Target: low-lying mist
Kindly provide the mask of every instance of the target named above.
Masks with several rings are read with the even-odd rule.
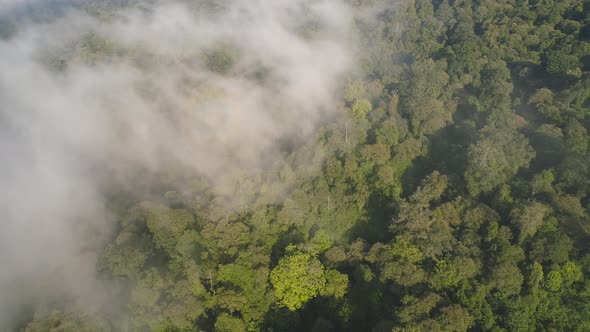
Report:
[[[13,25],[0,44],[0,201],[1,220],[0,247],[0,330],[11,328],[23,306],[56,295],[74,297],[90,305],[109,300],[109,287],[94,277],[96,249],[110,229],[113,217],[105,205],[107,192],[118,186],[129,186],[138,173],[153,174],[173,169],[187,170],[208,180],[217,194],[233,197],[232,183],[237,177],[257,173],[285,160],[281,145],[307,139],[322,121],[336,115],[335,99],[344,77],[353,67],[350,11],[342,1],[334,0],[234,0],[185,3],[142,4],[115,11],[95,10],[93,16],[80,9],[61,9],[58,17]],[[7,16],[19,6],[35,6],[33,1],[0,0],[0,17]]]

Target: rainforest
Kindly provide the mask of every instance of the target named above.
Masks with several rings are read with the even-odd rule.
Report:
[[[157,331],[164,332],[317,331],[590,331],[590,0],[149,0],[0,0],[0,331]]]

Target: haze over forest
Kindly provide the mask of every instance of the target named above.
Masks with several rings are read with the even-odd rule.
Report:
[[[148,0],[0,0],[0,331],[220,331],[590,331],[590,135],[590,1],[582,0]]]

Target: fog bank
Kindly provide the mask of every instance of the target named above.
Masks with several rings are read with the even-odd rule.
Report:
[[[108,299],[108,294],[94,278],[94,257],[103,237],[109,233],[112,217],[105,205],[105,189],[117,184],[122,185],[138,171],[157,172],[176,168],[187,169],[208,179],[218,194],[231,196],[231,183],[236,176],[257,172],[280,160],[279,142],[295,141],[309,136],[321,120],[335,113],[335,96],[344,76],[353,66],[350,10],[339,0],[271,0],[235,1],[184,4],[165,2],[155,6],[137,6],[100,18],[72,9],[53,21],[21,26],[8,39],[0,41],[0,153],[3,157],[0,166],[0,206],[2,227],[0,245],[0,330],[11,325],[22,305],[58,293],[82,299],[89,304]],[[0,17],[20,5],[31,5],[30,1],[0,0]]]

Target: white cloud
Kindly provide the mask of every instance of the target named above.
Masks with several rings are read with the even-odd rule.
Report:
[[[341,1],[270,0],[226,1],[228,11],[211,15],[176,4],[160,5],[153,12],[127,11],[105,24],[75,11],[47,24],[22,27],[12,39],[0,42],[0,152],[3,157],[0,167],[0,227],[0,313],[0,327],[11,319],[18,302],[15,298],[26,299],[16,282],[35,293],[40,289],[29,287],[60,270],[64,279],[50,286],[80,295],[96,286],[92,280],[92,267],[80,267],[80,255],[87,243],[89,231],[97,241],[101,232],[108,232],[109,216],[104,206],[103,188],[106,182],[124,181],[133,169],[161,170],[173,166],[188,168],[211,179],[221,194],[226,190],[226,184],[233,174],[253,171],[278,157],[276,140],[309,135],[325,113],[333,111],[335,94],[341,77],[353,64],[349,34],[350,12]],[[132,49],[144,59],[147,53],[153,61],[142,65],[130,57],[113,56],[110,62],[92,58],[93,52],[77,52],[64,72],[50,71],[43,62],[66,55],[63,50],[87,37],[90,32],[109,43],[114,49]],[[236,61],[228,74],[209,71],[203,53],[223,46],[234,52]],[[316,18],[320,28],[310,37],[304,37],[300,30],[304,11]],[[17,2],[0,0],[0,11]],[[254,79],[258,71],[266,73],[267,79]]]

